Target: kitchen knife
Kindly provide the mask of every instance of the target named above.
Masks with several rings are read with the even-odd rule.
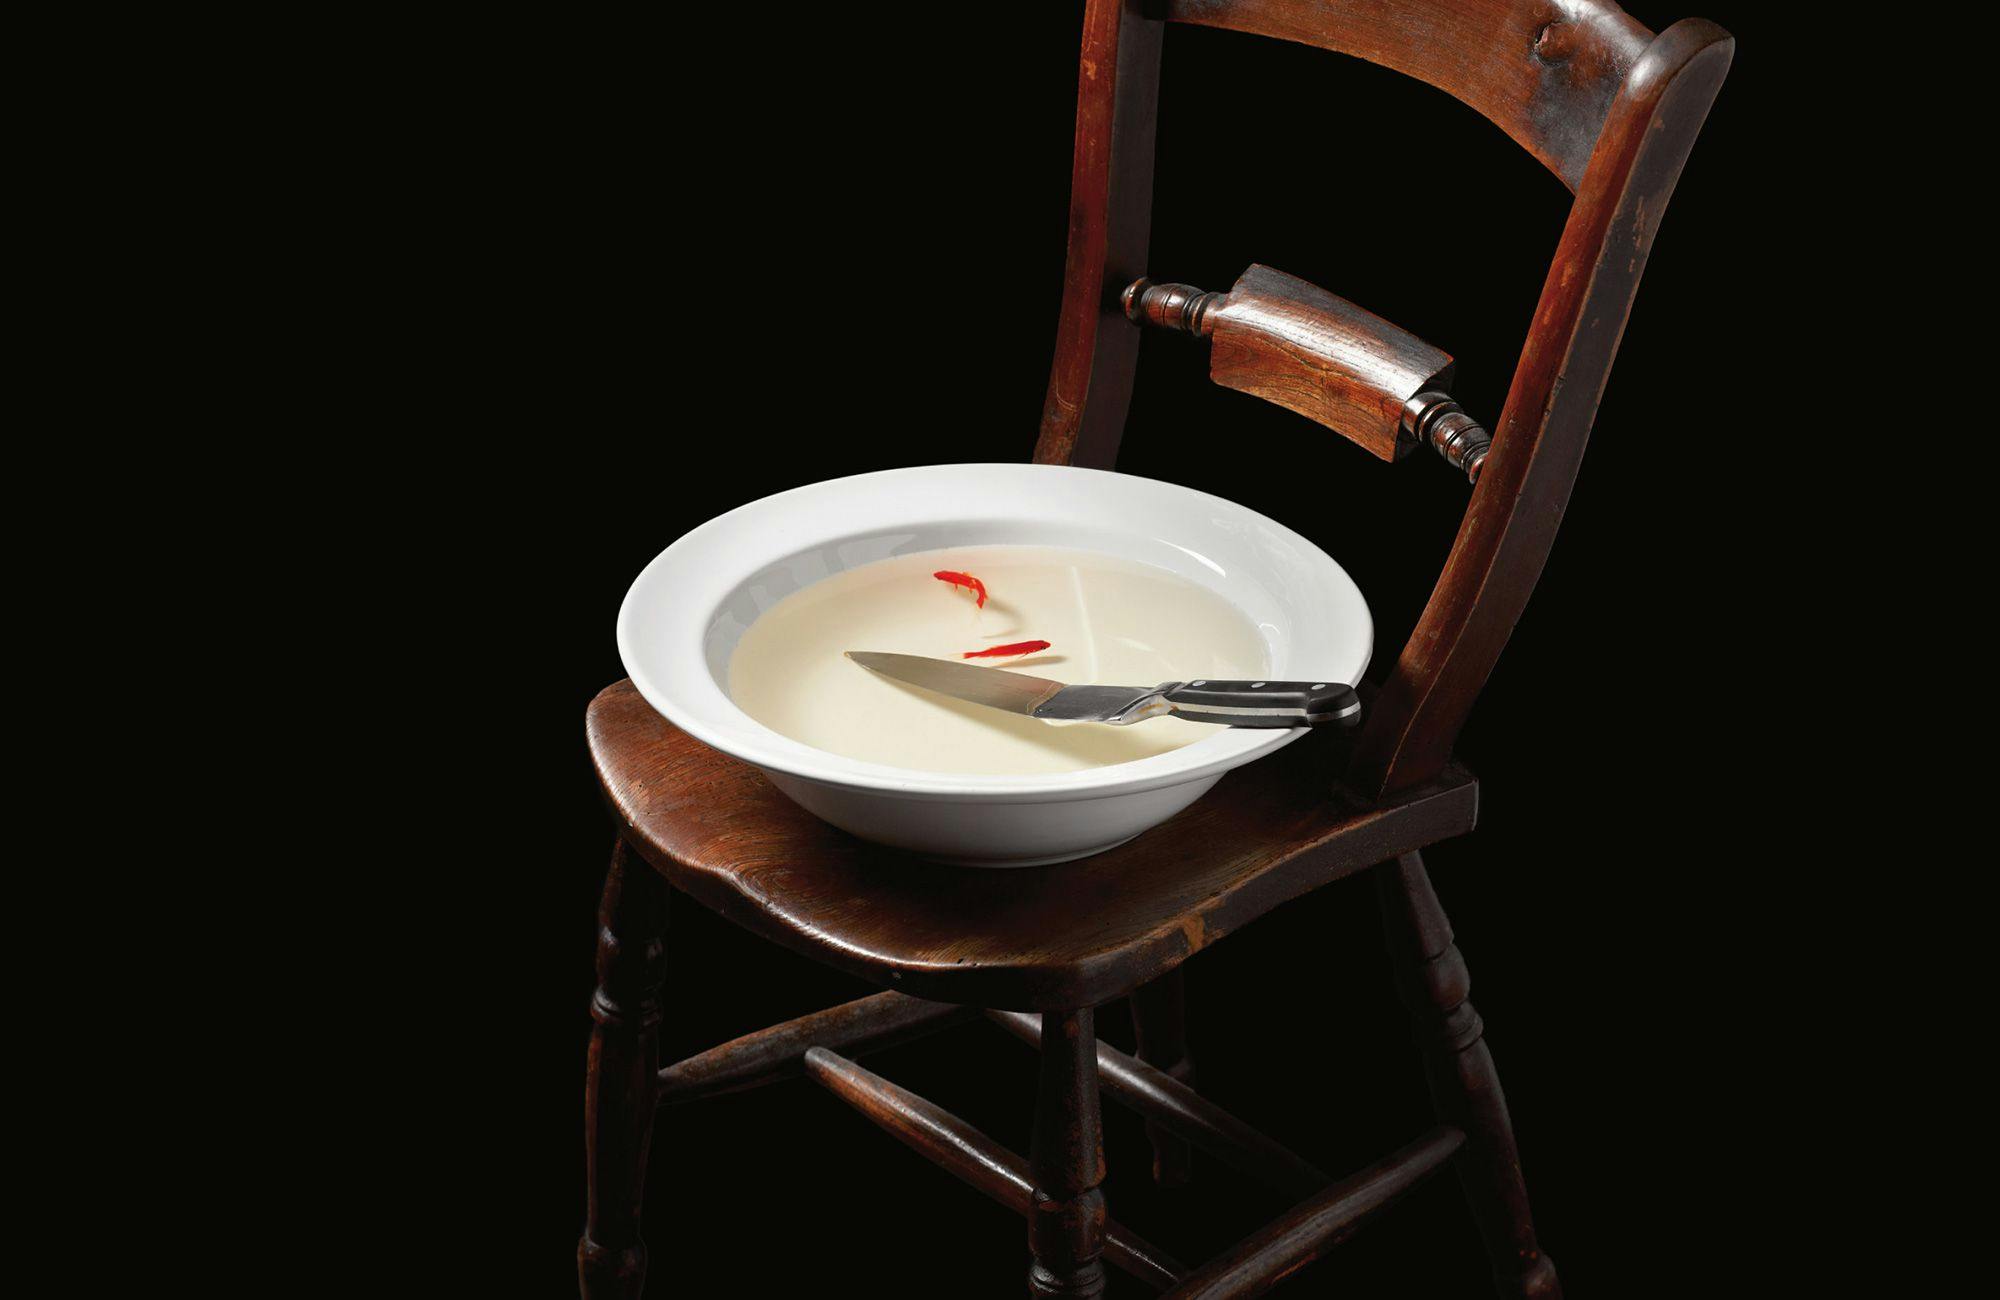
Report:
[[[1162,715],[1237,727],[1282,728],[1323,725],[1355,726],[1361,718],[1361,702],[1350,685],[1334,682],[1231,681],[1209,680],[1164,683],[1153,687],[1074,685],[1022,673],[926,657],[880,652],[848,651],[845,657],[883,676],[970,702],[1050,721],[1090,721],[1122,726]]]

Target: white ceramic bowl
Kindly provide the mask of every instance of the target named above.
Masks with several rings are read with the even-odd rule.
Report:
[[[1372,652],[1372,618],[1357,586],[1331,558],[1298,533],[1239,505],[1190,489],[1110,472],[1027,464],[920,466],[823,482],[755,501],[697,527],[658,555],[633,582],[619,614],[618,642],[625,669],[644,698],[674,725],[712,747],[761,769],[778,788],[817,816],[858,836],[945,863],[999,867],[1027,866],[1081,857],[1113,847],[1174,815],[1212,787],[1224,772],[1274,752],[1302,731],[1217,728],[1214,736],[1143,760],[1056,775],[990,776],[926,773],[849,759],[793,741],[750,718],[727,696],[728,660],[749,623],[778,600],[831,574],[902,553],[971,545],[1032,544],[1102,552],[1164,568],[1223,597],[1259,626],[1268,648],[1271,679],[1358,682]]]

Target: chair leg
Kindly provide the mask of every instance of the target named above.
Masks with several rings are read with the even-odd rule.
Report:
[[[1375,870],[1388,941],[1403,998],[1418,1023],[1418,1037],[1427,1057],[1432,1094],[1441,1120],[1462,1127],[1468,1139],[1458,1158],[1459,1175],[1484,1237],[1502,1295],[1512,1300],[1560,1300],[1561,1289],[1553,1263],[1539,1250],[1506,1103],[1477,1012],[1468,1000],[1470,977],[1419,855],[1414,852]]]
[[[585,1103],[588,1198],[587,1222],[578,1249],[579,1279],[583,1300],[636,1300],[645,1284],[646,1252],[640,1223],[648,1153],[656,1104],[660,1007],[658,994],[664,973],[664,934],[668,889],[664,881],[621,842],[615,848],[600,907],[596,963],[598,986],[590,1006],[594,1022],[589,1048]]]
[[[1093,1011],[1087,1008],[1067,1013],[1044,1012],[1037,1102],[1030,1151],[1030,1172],[1034,1185],[1028,1235],[1034,1259],[1029,1274],[1030,1297],[1100,1298],[1106,1286],[1101,1256],[1105,1235],[1106,1207],[1100,1185],[1105,1174]]]
[[[1168,974],[1132,992],[1130,1002],[1139,1059],[1183,1083],[1193,1085],[1193,1065],[1186,1042],[1184,967],[1177,967]],[[1154,1151],[1153,1179],[1160,1186],[1184,1186],[1190,1179],[1190,1144],[1150,1121],[1146,1128]]]

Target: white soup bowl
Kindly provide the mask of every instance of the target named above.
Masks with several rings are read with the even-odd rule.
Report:
[[[1083,857],[1115,846],[1170,818],[1209,790],[1225,772],[1265,756],[1304,734],[1299,730],[1216,728],[1214,736],[1145,759],[1066,773],[1002,776],[931,773],[854,760],[796,742],[748,717],[727,694],[729,658],[750,623],[779,600],[837,572],[909,552],[1001,544],[1027,544],[1098,552],[1163,568],[1216,594],[1247,616],[1266,642],[1269,679],[1358,682],[1371,657],[1373,622],[1360,590],[1338,564],[1300,534],[1242,506],[1189,488],[1108,472],[1029,463],[913,467],[822,482],[754,501],[695,528],[658,555],[633,582],[619,614],[617,636],[623,664],[639,692],[665,719],[705,744],[760,769],[775,786],[815,815],[861,838],[948,864],[995,867],[1029,866]]]

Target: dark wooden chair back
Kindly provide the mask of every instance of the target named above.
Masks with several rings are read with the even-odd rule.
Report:
[[[1474,701],[1533,591],[1553,542],[1661,215],[1733,56],[1733,38],[1711,22],[1688,18],[1655,35],[1606,0],[1088,0],[1083,30],[1068,257],[1056,355],[1034,460],[1109,468],[1123,433],[1138,349],[1138,330],[1120,300],[1125,288],[1146,276],[1160,51],[1166,23],[1181,22],[1288,40],[1360,57],[1440,87],[1484,115],[1564,181],[1576,195],[1464,520],[1426,609],[1373,703],[1349,773],[1350,785],[1376,795],[1425,782],[1441,771]]]

